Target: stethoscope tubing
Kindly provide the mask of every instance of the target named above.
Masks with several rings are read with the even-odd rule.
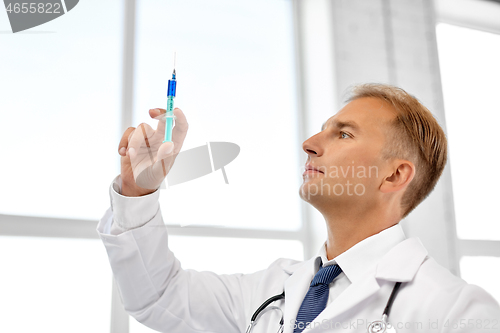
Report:
[[[285,293],[284,290],[281,294],[273,296],[268,299],[256,310],[251,318],[251,322],[254,322],[260,312],[270,304],[275,301],[286,298],[285,297]]]
[[[254,313],[251,318],[251,322],[246,332],[250,332],[253,327],[258,316],[266,307],[273,302],[278,300],[285,299],[285,292],[283,291],[282,293],[271,297],[261,304],[257,310]],[[381,322],[384,322],[384,327],[387,323],[387,320],[389,316],[393,304],[397,294],[401,286],[402,282],[396,282],[394,286],[388,301],[384,309]],[[281,328],[282,328],[283,322],[280,322]],[[385,333],[385,327],[384,330]]]
[[[394,286],[391,294],[387,304],[384,310],[383,315],[386,315],[386,317],[389,317],[389,314],[396,296],[398,292],[402,282],[396,282],[396,283]]]

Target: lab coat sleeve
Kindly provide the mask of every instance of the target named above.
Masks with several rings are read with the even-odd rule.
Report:
[[[470,284],[466,284],[458,295],[447,316],[441,324],[442,332],[500,332],[500,307],[494,298],[483,289],[475,285]]]
[[[104,233],[108,233],[116,235],[141,226],[152,220],[158,210],[159,204],[159,191],[156,191],[148,195],[137,197],[129,197],[121,195],[122,180],[119,174],[113,181],[109,189],[110,200],[111,204],[111,210],[113,210],[113,218],[110,223],[105,225]]]
[[[99,223],[97,230],[106,248],[113,274],[119,288],[121,297],[126,311],[140,322],[158,331],[171,333],[178,332],[186,333],[193,332],[217,332],[224,333],[244,331],[246,322],[246,312],[249,312],[252,291],[259,283],[263,272],[251,274],[218,275],[211,272],[199,272],[192,270],[184,270],[168,246],[168,234],[162,218],[161,211],[156,199],[155,211],[151,219],[145,214],[130,208],[117,205],[112,196],[112,208],[108,209]],[[131,229],[112,232],[112,227],[118,215],[122,219],[125,213],[127,220],[124,224],[140,226]],[[136,198],[135,208],[145,207],[142,201],[151,203],[153,196]],[[203,251],[194,244],[193,251]]]

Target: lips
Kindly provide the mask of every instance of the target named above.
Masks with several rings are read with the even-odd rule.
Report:
[[[310,174],[318,173],[325,174],[320,169],[316,167],[311,164],[306,164],[305,166],[305,170],[303,175]]]

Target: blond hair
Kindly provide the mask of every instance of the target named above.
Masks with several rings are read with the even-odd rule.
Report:
[[[447,140],[443,130],[429,110],[414,97],[402,89],[391,85],[371,83],[353,86],[348,102],[361,98],[368,97],[378,98],[387,102],[393,107],[397,114],[392,124],[393,130],[388,136],[388,144],[383,150],[383,156],[388,159],[397,158],[406,159],[414,163],[416,169],[414,178],[408,186],[403,196],[401,204],[404,218],[428,196],[434,188],[442,173],[447,160]]]

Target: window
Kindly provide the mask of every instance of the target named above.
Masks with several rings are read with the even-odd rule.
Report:
[[[84,1],[67,14],[36,29],[9,35],[1,34],[2,60],[0,64],[0,89],[3,93],[0,102],[0,113],[2,154],[10,159],[2,159],[2,190],[0,194],[0,214],[39,216],[81,219],[98,219],[108,206],[109,200],[107,189],[114,176],[119,172],[117,159],[115,155],[119,138],[121,71],[120,63],[122,56],[121,39],[122,7],[121,2]],[[10,30],[6,12],[2,9],[0,15],[5,15],[0,30]]]
[[[500,164],[500,157],[496,152],[500,140],[497,134],[497,125],[500,121],[500,101],[497,97],[500,86],[500,35],[440,23],[437,28],[439,51],[449,142],[451,169],[452,173],[458,237],[466,239],[483,239],[500,240],[500,220],[496,208],[500,198],[500,194],[497,190],[500,186],[500,178],[495,175],[494,166]]]
[[[0,72],[0,111],[2,159],[2,181],[0,195],[0,266],[2,270],[0,277],[1,312],[0,331],[5,332],[109,332],[111,305],[111,271],[101,242],[81,234],[74,238],[65,231],[78,229],[80,219],[97,221],[109,204],[108,186],[119,170],[116,155],[116,143],[119,138],[122,40],[122,3],[118,1],[107,2],[88,0],[80,3],[75,9],[63,16],[36,28],[15,34],[4,33],[11,30],[5,9],[0,10],[1,51]],[[61,224],[69,228],[51,228],[50,221],[62,218]],[[32,221],[30,229],[18,221],[19,215],[26,221]],[[97,239],[93,221],[89,233]],[[44,237],[27,237],[33,233]],[[11,232],[20,236],[7,236]]]
[[[240,228],[298,230],[300,226],[300,199],[298,193],[301,176],[297,153],[301,144],[297,139],[295,85],[294,78],[292,13],[291,2],[283,0],[237,1],[218,0],[214,1],[187,0],[173,2],[157,1],[138,1],[137,12],[134,123],[147,122],[156,128],[156,121],[150,121],[148,109],[166,106],[167,80],[171,77],[174,50],[176,53],[177,93],[175,104],[185,112],[190,127],[182,150],[204,145],[209,141],[224,141],[236,143],[241,149],[238,157],[225,168],[229,183],[226,185],[221,171],[162,191],[161,203],[166,223],[181,225],[190,224],[228,226]]]
[[[500,35],[442,23],[437,25],[437,34],[449,146],[449,153],[452,177],[459,251],[462,256],[460,263],[461,276],[469,282],[480,285],[500,301],[500,291],[486,277],[500,276],[500,265],[496,264],[500,257],[500,219],[496,208],[500,200],[498,189],[500,182],[495,170],[500,163],[500,158],[497,154],[499,142],[497,125],[500,121],[500,102],[497,97],[500,86]]]

